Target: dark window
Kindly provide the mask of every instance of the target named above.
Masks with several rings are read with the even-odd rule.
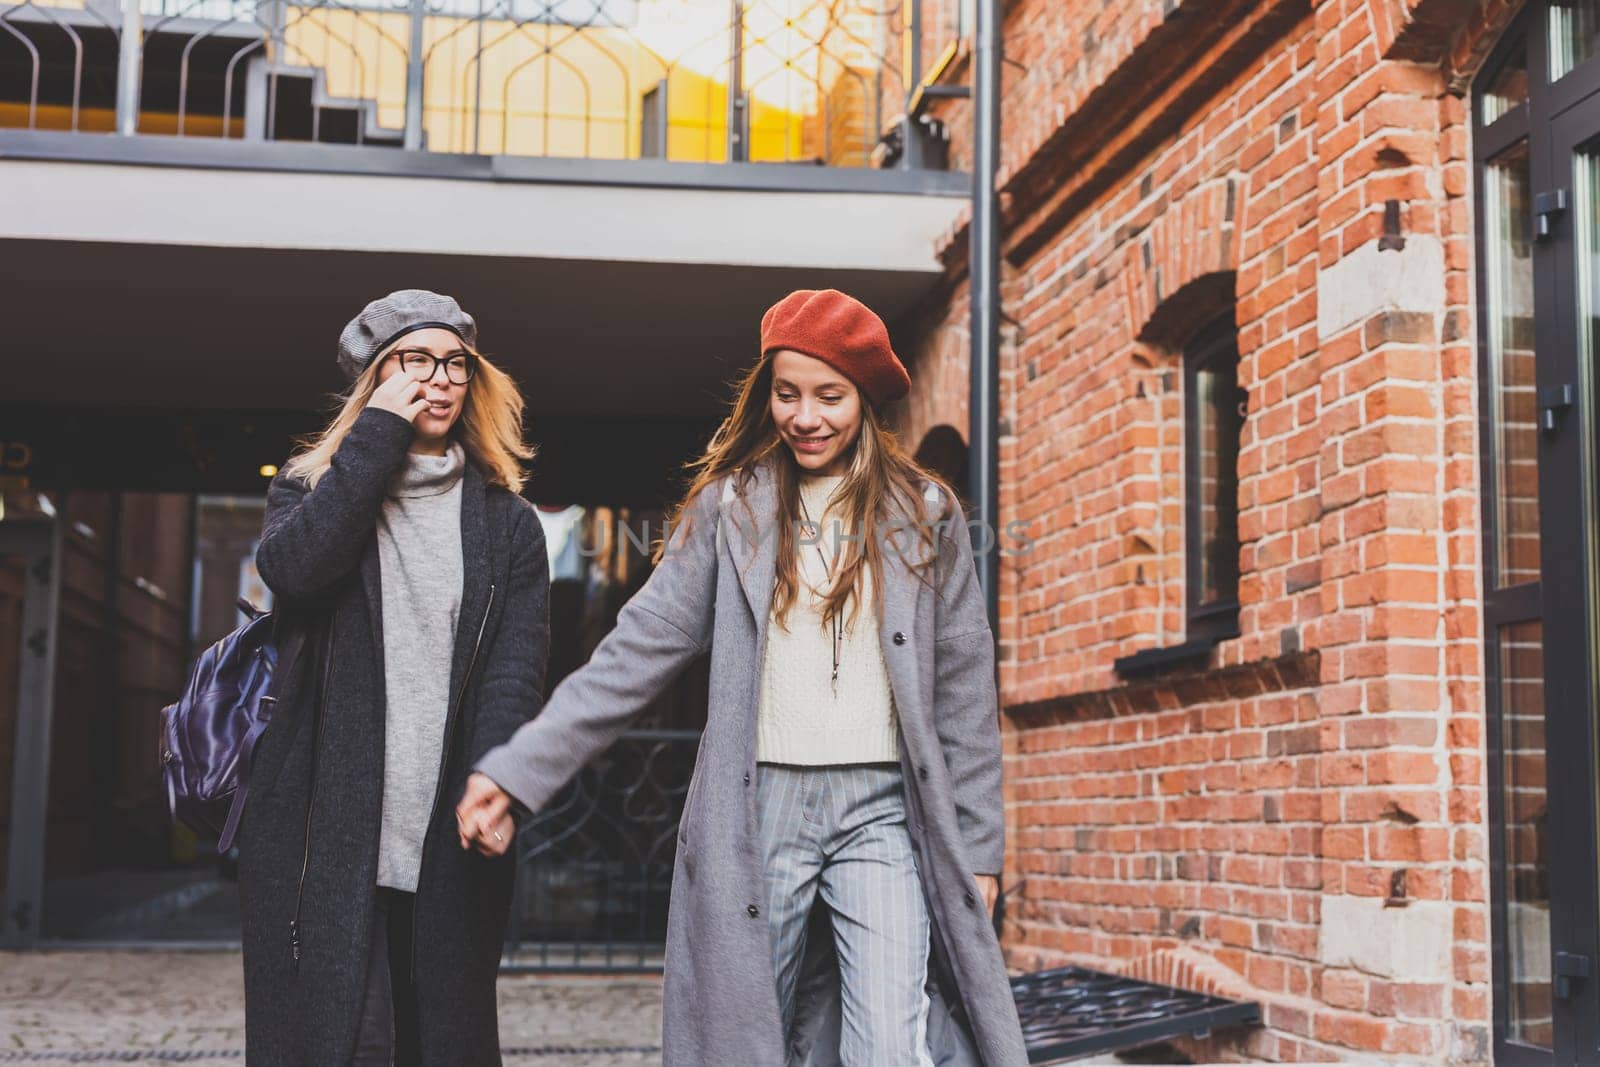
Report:
[[[1200,331],[1184,349],[1186,572],[1188,640],[1219,640],[1237,634],[1239,563],[1238,504],[1238,459],[1247,397],[1238,384],[1237,334],[1230,314]]]

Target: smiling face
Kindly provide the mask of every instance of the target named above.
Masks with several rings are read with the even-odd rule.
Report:
[[[792,350],[781,350],[773,354],[771,413],[779,433],[800,467],[807,472],[820,475],[842,474],[863,424],[861,392],[845,377],[825,362]]]
[[[429,405],[416,417],[414,451],[443,454],[449,432],[462,413],[473,368],[474,358],[457,335],[448,330],[435,327],[415,331],[402,336],[380,359],[379,382],[387,381],[396,374],[409,373],[424,382],[422,395]]]

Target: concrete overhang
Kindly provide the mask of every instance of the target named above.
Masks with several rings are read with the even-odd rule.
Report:
[[[10,378],[8,404],[244,410],[310,410],[340,385],[332,361],[341,326],[368,300],[398,287],[427,287],[454,294],[480,321],[482,346],[520,379],[534,413],[605,417],[704,417],[717,410],[727,380],[754,357],[761,311],[790,288],[835,286],[854,293],[894,322],[940,278],[935,242],[956,223],[966,203],[961,175],[829,174],[822,168],[544,160],[440,160],[390,149],[352,149],[5,131],[0,137],[0,259],[10,360],[25,353],[36,372]]]

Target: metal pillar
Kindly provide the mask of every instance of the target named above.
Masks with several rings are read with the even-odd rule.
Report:
[[[922,0],[910,0],[908,24],[904,41],[903,68],[905,72],[904,83],[908,88],[908,95],[923,83],[924,71],[922,51],[923,31]]]
[[[743,89],[742,69],[743,65],[743,16],[744,0],[730,0],[730,35],[727,110],[727,145],[729,162],[740,162],[749,160],[748,131],[748,102]]]
[[[410,7],[410,34],[406,84],[406,101],[403,146],[405,150],[413,151],[420,150],[423,146],[424,65],[425,61],[424,46],[425,0],[412,0]]]
[[[142,47],[143,41],[141,0],[122,0],[116,102],[116,128],[119,135],[134,136],[138,129],[142,67]]]
[[[975,148],[973,167],[972,220],[969,230],[970,348],[969,429],[969,486],[980,542],[975,545],[979,578],[984,592],[991,627],[998,631],[998,551],[1000,543],[998,524],[998,362],[1001,310],[999,279],[1000,256],[997,175],[1000,159],[1002,42],[999,0],[977,0],[974,100]]]
[[[59,521],[47,519],[20,519],[0,523],[0,555],[21,556],[25,563],[21,648],[4,909],[0,917],[0,948],[28,948],[38,942],[41,924],[51,736],[61,580],[61,537]]]
[[[670,137],[670,102],[669,98],[670,78],[660,78],[654,88],[645,93],[642,101],[639,150],[641,158],[669,159]]]
[[[908,88],[906,112],[901,120],[901,133],[902,143],[899,163],[900,169],[915,170],[928,168],[919,98],[923,91],[924,69],[922,53],[923,22],[921,0],[911,0],[907,30],[904,42],[903,68],[906,72],[905,84]]]

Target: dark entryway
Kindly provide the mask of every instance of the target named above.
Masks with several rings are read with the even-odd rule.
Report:
[[[159,709],[176,697],[195,653],[239,624],[237,598],[271,603],[253,565],[268,479],[299,436],[316,428],[317,414],[31,409],[0,410],[6,436],[0,456],[0,845],[5,911],[0,937],[7,945],[237,942],[238,926],[234,860],[169,819],[157,761]],[[676,825],[704,714],[703,672],[693,673],[525,833],[511,950],[518,962],[556,968],[645,969],[659,962]],[[542,449],[532,490],[552,542],[552,684],[583,661],[649,571],[649,550],[683,462],[701,446],[710,428],[698,420],[535,419],[531,435]]]

